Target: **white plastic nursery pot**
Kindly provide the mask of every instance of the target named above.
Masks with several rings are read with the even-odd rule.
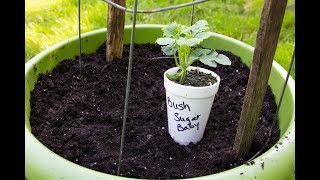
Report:
[[[72,180],[102,180],[133,179],[131,178],[121,177],[92,170],[74,163],[63,158],[46,147],[33,135],[29,120],[31,108],[30,103],[30,95],[41,73],[51,72],[54,67],[65,59],[73,59],[79,54],[79,46],[78,35],[58,43],[38,54],[25,64],[25,177],[29,180],[55,180],[59,179]],[[264,153],[253,160],[255,163],[249,166],[244,164],[234,168],[218,173],[190,179],[205,180],[246,180],[250,179],[265,180],[282,180],[294,179],[295,163],[295,83],[292,77],[290,77],[286,88],[281,107],[279,111],[277,123],[280,129],[280,140]],[[213,36],[203,42],[203,46],[217,49],[229,51],[240,57],[242,61],[250,67],[252,60],[254,48],[238,40],[216,33]],[[135,43],[141,44],[146,43],[155,43],[156,39],[162,36],[162,29],[165,25],[145,25],[136,25],[136,30]],[[93,53],[106,41],[106,28],[82,34],[82,53]],[[287,72],[278,63],[274,61],[269,79],[269,84],[275,96],[275,100],[278,104]],[[130,42],[131,26],[126,26],[124,39],[126,44]]]
[[[210,74],[216,78],[217,82],[209,86],[199,87],[188,86],[182,85],[172,81],[167,78],[166,74],[175,74],[179,68],[175,67],[167,70],[164,74],[164,86],[166,90],[167,118],[168,116],[168,128],[170,136],[174,139],[174,141],[182,145],[188,145],[190,142],[195,144],[201,140],[203,136],[206,126],[207,122],[215,96],[218,91],[220,83],[220,77],[215,73],[209,70],[208,69],[190,66],[186,71],[192,70],[196,70],[203,73]]]

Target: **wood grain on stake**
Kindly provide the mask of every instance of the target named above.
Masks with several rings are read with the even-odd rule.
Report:
[[[108,5],[108,12],[107,33],[107,39],[106,43],[107,47],[107,56],[106,58],[108,62],[112,61],[116,59],[120,59],[122,58],[123,50],[123,39],[124,33],[125,15],[125,11],[124,11],[112,6],[113,5]],[[126,5],[126,0],[113,0],[113,2],[125,7]]]
[[[254,51],[252,68],[251,69],[246,91],[245,97],[239,122],[233,148],[239,158],[240,157],[245,158],[249,151],[254,137],[258,120],[265,94],[270,73],[275,52],[286,7],[287,0],[265,0],[264,6],[261,14],[260,25],[257,36],[256,42],[256,46]]]

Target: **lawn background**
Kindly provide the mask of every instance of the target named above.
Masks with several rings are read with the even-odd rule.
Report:
[[[25,0],[25,62],[43,50],[60,41],[78,34],[78,0]],[[259,24],[260,16],[263,5],[263,0],[212,0],[195,6],[195,17],[194,22],[201,19],[207,20],[212,31],[240,40],[254,47]],[[295,0],[288,0],[287,8],[283,22],[276,52],[274,59],[281,65],[288,70],[295,43]],[[106,27],[107,21],[107,4],[101,0],[81,0],[81,33]],[[164,12],[149,14],[137,14],[137,24],[168,24],[174,21],[190,26],[190,19],[191,7],[182,8]],[[139,0],[138,9],[151,9],[189,2],[191,0]],[[126,25],[132,24],[132,13],[126,13]],[[133,0],[127,0],[127,7],[133,9]],[[292,77],[295,78],[295,65],[291,73]]]

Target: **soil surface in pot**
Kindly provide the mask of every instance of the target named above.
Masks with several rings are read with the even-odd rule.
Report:
[[[213,76],[210,74],[206,74],[208,73],[201,72],[197,70],[189,70],[191,71],[186,71],[186,75],[185,82],[183,85],[188,86],[200,87],[213,85],[214,84],[217,82],[217,79]],[[180,79],[178,80],[173,80],[174,82],[179,83]],[[178,72],[180,71],[179,69]]]
[[[194,66],[204,67],[217,73],[221,78],[220,88],[215,98],[203,138],[198,144],[185,146],[181,146],[175,143],[168,133],[165,94],[163,83],[163,73],[168,69],[175,66],[173,59],[155,58],[164,56],[158,45],[147,44],[143,45],[135,45],[129,106],[125,143],[121,168],[121,176],[141,178],[161,179],[197,177],[216,173],[227,170],[245,163],[245,159],[236,159],[231,151],[234,142],[236,127],[240,114],[250,69],[237,57],[228,52],[222,51],[217,52],[227,55],[232,62],[232,66],[220,66],[213,68],[196,62]],[[121,131],[123,118],[129,47],[126,45],[124,49],[124,58],[108,64],[105,60],[105,45],[102,45],[94,54],[82,56],[82,74],[79,73],[79,60],[61,62],[51,73],[40,75],[37,83],[31,94],[31,113],[30,120],[32,131],[36,138],[55,153],[75,163],[91,169],[110,174],[116,174],[117,170]],[[261,149],[268,138],[268,133],[276,111],[276,104],[270,87],[268,87],[253,144],[248,159]],[[274,127],[267,149],[277,142],[279,138],[279,127]]]

